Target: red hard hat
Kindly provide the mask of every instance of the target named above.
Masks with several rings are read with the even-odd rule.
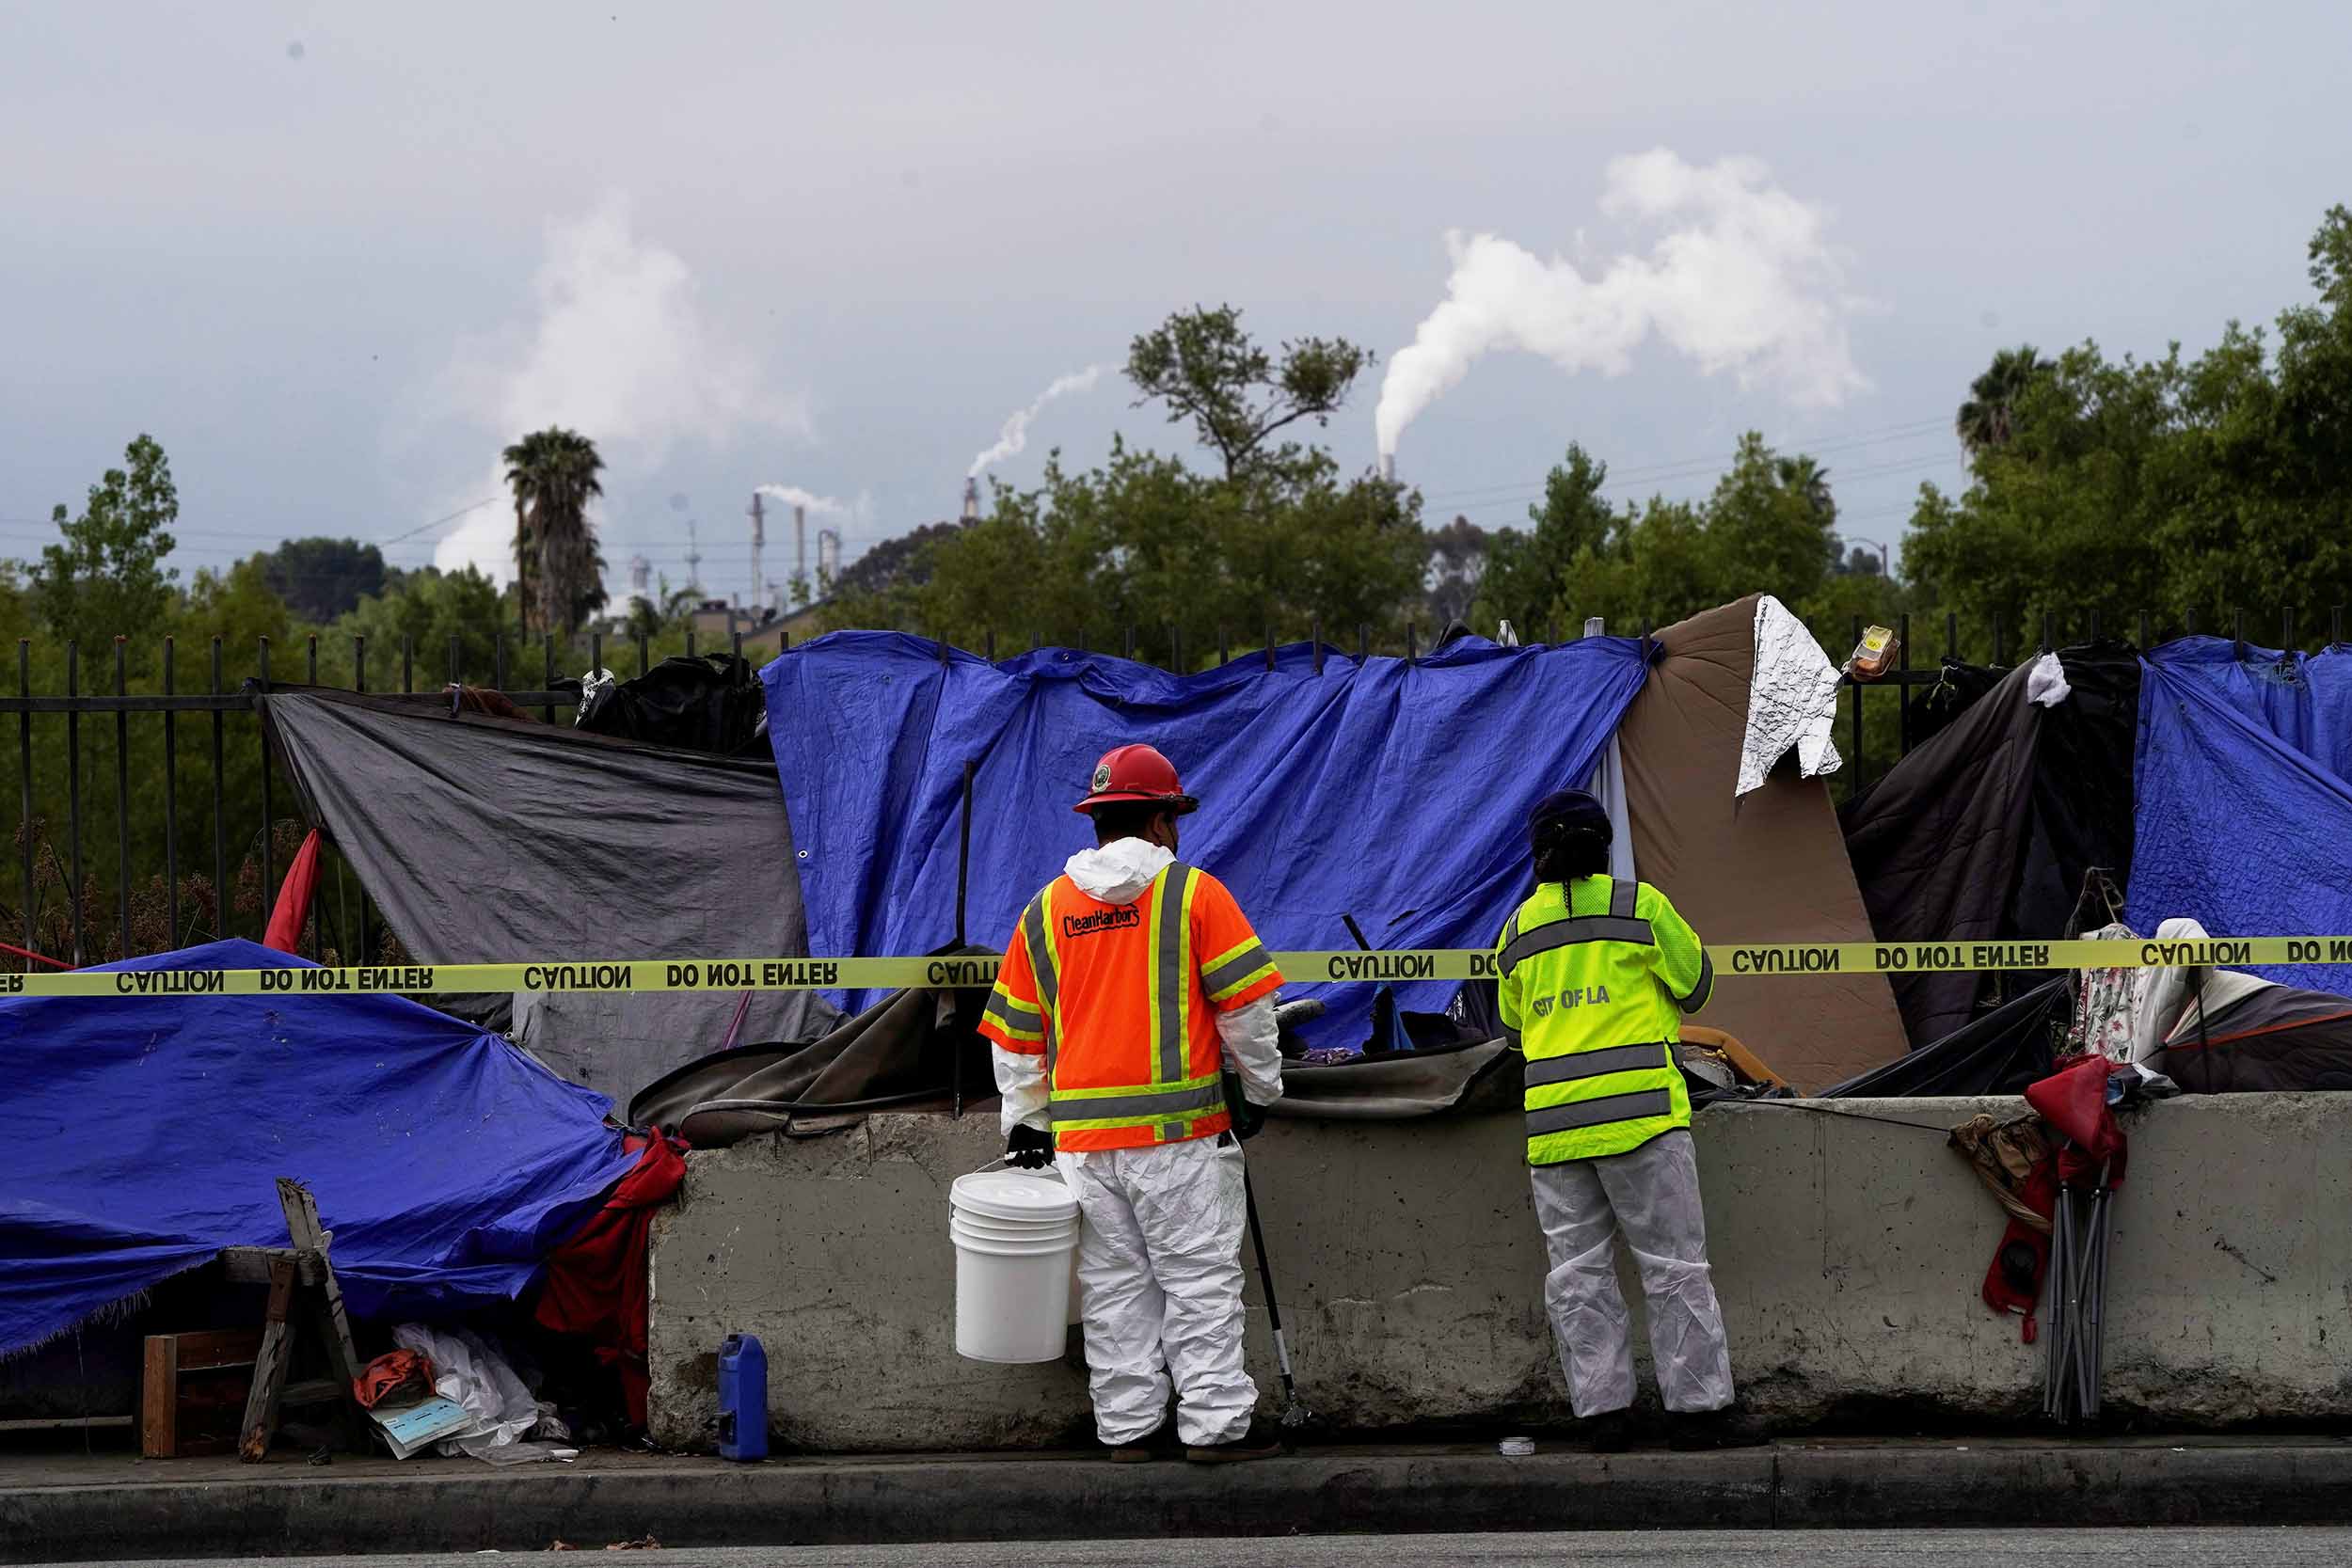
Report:
[[[1090,814],[1096,807],[1115,803],[1153,803],[1165,805],[1183,816],[1198,809],[1198,800],[1184,793],[1174,765],[1157,750],[1144,743],[1118,746],[1102,756],[1091,777],[1091,793],[1073,809],[1079,814]]]

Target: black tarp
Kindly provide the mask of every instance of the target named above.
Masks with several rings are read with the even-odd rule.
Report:
[[[677,1068],[638,1093],[628,1107],[631,1125],[671,1128],[697,1148],[727,1147],[757,1132],[812,1135],[835,1131],[875,1110],[953,1109],[959,1078],[965,1108],[985,1101],[993,1119],[997,1100],[989,1046],[976,1031],[986,992],[975,990],[917,989],[899,990],[811,1042],[740,1046],[713,1053]]]
[[[636,678],[597,687],[582,704],[576,727],[592,733],[654,745],[699,750],[729,756],[765,754],[766,712],[764,692],[749,661],[729,652],[692,656],[672,656]]]
[[[1894,1098],[2017,1094],[2050,1072],[2056,1043],[2071,1017],[2072,991],[2066,976],[2046,981],[1940,1040],[1821,1091],[1820,1098]]]
[[[300,688],[258,697],[274,747],[313,823],[343,853],[408,953],[429,963],[805,956],[806,935],[792,836],[771,762],[652,747],[520,720],[451,713],[447,698],[373,696]],[[618,995],[547,992],[517,999],[519,1041],[556,1072],[622,1101],[666,1071],[724,1044],[739,993],[681,992]],[[737,1041],[809,1039],[825,1033],[839,1014],[813,992],[753,992]]]
[[[2052,708],[2028,701],[2029,662],[2010,673],[1841,813],[1847,846],[1877,940],[1896,942],[2058,939],[2066,933],[2089,870],[2106,867],[2120,884],[2128,878],[2132,845],[2132,770],[2140,679],[2137,657],[2122,643],[2103,641],[2058,655],[2073,693]],[[1894,990],[1914,1048],[1944,1038],[1984,1011],[2039,986],[2043,975],[1989,972],[1897,975]],[[1975,676],[1952,683],[1963,692]]]

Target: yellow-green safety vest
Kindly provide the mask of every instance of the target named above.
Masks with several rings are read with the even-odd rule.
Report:
[[[1500,1012],[1507,1033],[1524,1051],[1527,1159],[1534,1166],[1620,1154],[1691,1122],[1688,1091],[1673,1053],[1681,1017],[1703,1007],[1712,989],[1712,969],[1695,934],[1662,894],[1645,883],[1596,876],[1541,885],[1506,925],[1497,944]]]

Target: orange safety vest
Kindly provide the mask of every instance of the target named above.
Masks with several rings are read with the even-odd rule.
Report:
[[[1177,861],[1162,870],[1134,904],[1111,905],[1087,895],[1066,874],[1050,884],[1025,908],[979,1023],[981,1033],[1006,1051],[1044,1056],[1057,1148],[1075,1151],[1143,1147],[1216,1135],[1231,1127],[1221,1084],[1222,1052],[1215,1018],[1275,991],[1282,978],[1229,890],[1206,873]]]

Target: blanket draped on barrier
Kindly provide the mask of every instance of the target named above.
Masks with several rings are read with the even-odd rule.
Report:
[[[1588,782],[1645,672],[1638,641],[1613,637],[1518,650],[1466,637],[1422,659],[1354,658],[1299,644],[1195,674],[1180,675],[1119,657],[1050,648],[995,663],[898,633],[843,632],[794,648],[764,668],[771,746],[791,821],[811,952],[829,955],[928,953],[955,938],[961,772],[976,763],[967,932],[973,942],[1002,945],[1025,903],[1091,835],[1073,811],[1101,753],[1120,743],[1148,742],[1168,754],[1203,810],[1184,821],[1182,855],[1227,882],[1269,947],[1322,951],[1349,945],[1341,915],[1353,913],[1375,947],[1487,947],[1527,888],[1525,814],[1548,790]],[[1285,995],[1323,995],[1329,1007],[1316,1039],[1359,1040],[1368,1026],[1371,987],[1314,985],[1295,974]],[[1443,1010],[1457,983],[1418,980],[1396,988],[1400,1007]]]
[[[0,1059],[8,1063],[10,1135],[0,1143],[0,1356],[33,1346],[233,1245],[288,1245],[275,1179],[292,1176],[310,1186],[332,1237],[335,1270],[353,1313],[432,1312],[514,1297],[633,1164],[599,1094],[564,1083],[498,1037],[403,998],[367,995],[192,995],[173,989],[175,972],[221,968],[309,969],[314,965],[234,940],[108,967],[125,973],[126,995],[103,1003],[35,997],[0,1001]]]

